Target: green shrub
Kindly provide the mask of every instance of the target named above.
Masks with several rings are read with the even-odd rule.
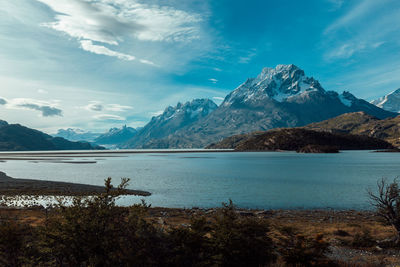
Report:
[[[272,262],[276,259],[273,248],[273,244],[270,238],[268,237],[269,227],[266,223],[255,218],[240,218],[236,212],[231,200],[229,204],[223,204],[223,208],[219,209],[215,217],[215,223],[212,227],[212,236],[211,240],[214,253],[215,253],[213,258],[218,266],[265,266]]]

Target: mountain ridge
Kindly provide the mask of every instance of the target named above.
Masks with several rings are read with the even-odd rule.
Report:
[[[125,144],[125,148],[201,148],[211,143],[217,142],[228,136],[256,131],[264,131],[275,128],[294,127],[304,126],[310,123],[321,121],[343,114],[352,112],[363,111],[381,119],[398,115],[382,109],[345,91],[341,95],[333,91],[326,91],[318,81],[312,77],[307,77],[303,70],[294,65],[279,65],[275,68],[264,68],[257,77],[248,79],[225,97],[220,106],[206,116],[200,118],[194,122],[166,132],[155,125],[148,132],[164,131],[163,137],[156,134],[146,140],[141,139]]]
[[[53,150],[81,150],[102,149],[102,147],[95,147],[90,144],[86,142],[72,142],[60,137],[53,137],[40,131],[23,126],[19,124],[13,124],[3,123],[6,121],[1,121],[3,122],[0,126],[0,151],[30,151]]]

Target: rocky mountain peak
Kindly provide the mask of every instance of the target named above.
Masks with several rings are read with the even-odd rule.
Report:
[[[237,88],[230,94],[229,94],[222,105],[228,106],[237,103],[243,103],[250,104],[255,101],[259,101],[268,98],[279,102],[283,102],[292,97],[299,95],[317,91],[321,92],[325,92],[317,80],[311,77],[306,76],[303,70],[292,64],[288,65],[278,65],[274,68],[264,68],[260,74],[255,78],[251,78]]]
[[[207,115],[219,107],[210,99],[194,99],[183,104],[179,102],[175,107],[170,106],[165,109],[164,113],[154,118],[157,120],[167,120],[171,119],[176,116],[185,116],[189,115],[191,118],[198,117],[199,115],[203,116]]]
[[[387,95],[380,98],[370,102],[373,104],[388,111],[395,112],[400,112],[400,88],[396,90]]]

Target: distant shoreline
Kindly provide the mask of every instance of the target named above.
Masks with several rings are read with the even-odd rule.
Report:
[[[49,151],[0,151],[0,160],[6,156],[12,156],[19,155],[17,156],[32,155],[40,155],[44,156],[51,155],[71,155],[94,154],[98,155],[101,154],[125,154],[148,153],[196,153],[219,152],[238,152],[233,149],[125,149],[120,150],[81,150],[73,151],[69,150]]]
[[[14,178],[7,176],[4,172],[0,172],[0,195],[11,196],[23,195],[38,196],[88,196],[98,194],[104,192],[104,186],[99,186],[83,184],[65,182],[47,181],[43,180],[23,179]],[[138,190],[131,190],[127,189],[124,194],[127,195],[150,196],[151,194],[150,192]]]

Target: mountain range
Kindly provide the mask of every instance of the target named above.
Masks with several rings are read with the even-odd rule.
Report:
[[[28,151],[51,150],[77,150],[100,149],[103,147],[93,146],[87,142],[73,142],[60,137],[53,137],[37,130],[31,129],[27,127],[17,124],[9,124],[5,121],[0,121],[0,151]]]
[[[79,141],[94,142],[96,138],[100,136],[102,134],[100,133],[94,133],[89,131],[85,131],[81,129],[75,128],[69,128],[65,129],[59,129],[55,135],[54,133],[54,137],[61,137],[71,141]]]
[[[303,126],[313,122],[321,121],[347,113],[362,111],[379,119],[383,119],[397,116],[398,113],[388,111],[357,97],[346,91],[341,94],[333,91],[326,91],[318,81],[311,77],[307,77],[303,70],[292,64],[290,65],[279,65],[275,68],[264,68],[257,77],[248,79],[242,84],[226,96],[220,107],[208,99],[199,99],[172,107],[168,107],[161,115],[152,118],[150,122],[130,140],[121,146],[125,148],[200,148],[219,141],[228,136],[256,131],[264,131],[275,128]]]
[[[173,135],[178,131],[188,127],[207,117],[215,111],[218,107],[211,99],[195,99],[191,101],[183,104],[179,103],[174,107],[170,106],[165,109],[163,113],[158,116],[152,118],[150,122],[143,127],[134,137],[123,145],[123,148],[162,148],[179,147],[179,141],[174,144],[168,144],[168,146],[159,145],[158,141]]]
[[[388,111],[399,113],[400,111],[400,88],[396,90],[387,95],[380,98],[371,102],[373,104],[379,107]]]
[[[101,145],[116,145],[121,144],[133,138],[138,132],[138,130],[134,128],[124,125],[122,128],[112,128],[107,132],[98,136],[98,137],[94,139],[94,143]]]

